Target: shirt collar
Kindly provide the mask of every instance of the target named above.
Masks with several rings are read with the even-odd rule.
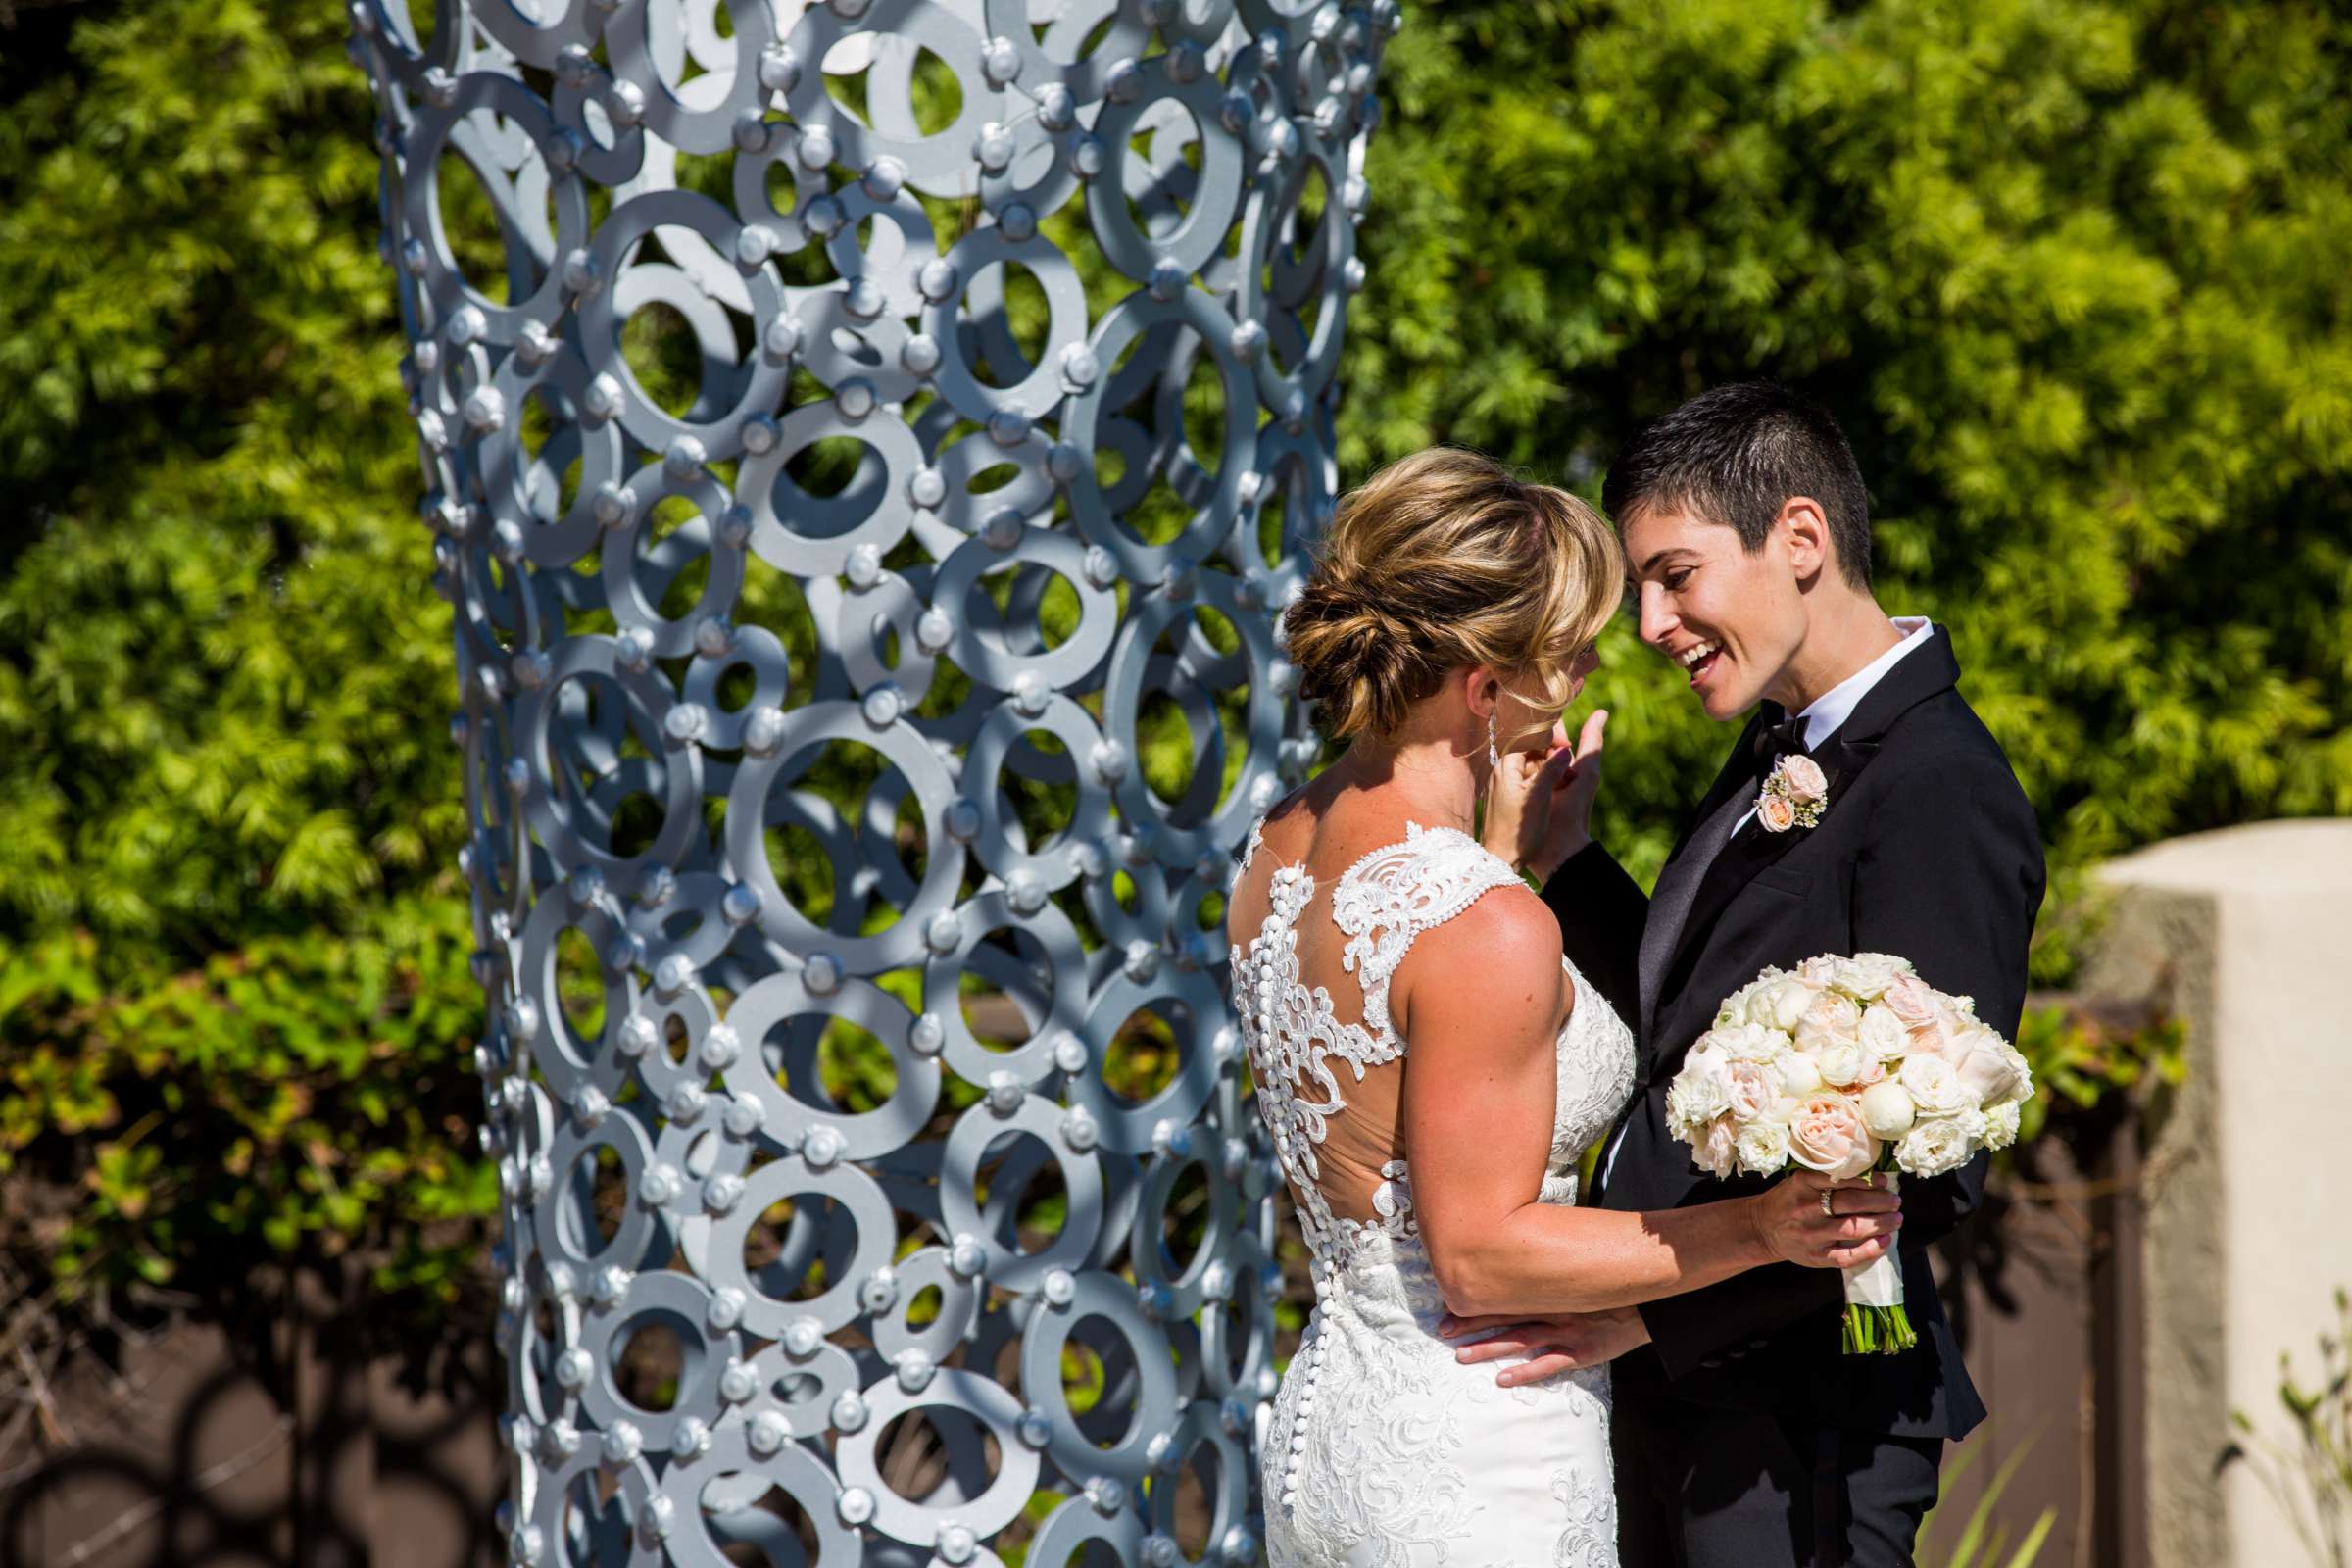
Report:
[[[1865,697],[1904,656],[1927,644],[1934,625],[1927,617],[1897,616],[1891,620],[1902,639],[1864,667],[1825,693],[1797,715],[1804,723],[1804,743],[1807,750],[1816,748],[1844,723]]]

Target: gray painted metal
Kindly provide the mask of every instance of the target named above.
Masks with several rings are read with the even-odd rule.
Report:
[[[521,1563],[715,1563],[738,1542],[774,1563],[979,1563],[1039,1492],[1062,1494],[1028,1549],[1056,1568],[1089,1543],[1122,1562],[1176,1563],[1175,1477],[1193,1468],[1210,1512],[1201,1560],[1253,1560],[1258,1413],[1272,1392],[1275,1170],[1243,1098],[1218,911],[1246,826],[1313,757],[1275,623],[1332,503],[1335,384],[1379,56],[1396,8],[1234,0],[356,0],[351,50],[376,86],[386,253],[398,282],[437,584],[454,607],[485,1041],[485,1141],[501,1174],[512,1552]],[[658,403],[623,327],[659,305],[692,331],[701,378],[685,407]],[[868,1109],[838,1103],[819,1071],[824,1033],[853,1024],[890,1054],[889,1091]],[[1140,1011],[1173,1029],[1175,1071],[1140,1105],[1105,1085],[1103,1060]],[[504,276],[467,275],[445,228],[445,182],[469,177],[489,195]],[[679,1348],[675,1393],[662,1409],[634,1404],[613,1371],[632,1340],[659,1328]],[[1190,739],[1182,779],[1147,781],[1138,728],[1173,705]],[[787,830],[828,862],[830,908],[797,907],[774,857]],[[918,1411],[939,1445],[918,1474],[884,1473],[883,1434]],[[881,765],[862,801],[816,789],[822,760],[861,748]],[[967,975],[1018,1011],[1017,1041],[985,1042],[967,1020]],[[837,494],[803,488],[817,442],[862,449]],[[1062,1376],[1073,1344],[1102,1367],[1100,1399],[1074,1411]],[[731,205],[680,186],[681,159],[727,161]],[[586,1024],[557,987],[576,950],[604,1004]],[[1016,1223],[1028,1190],[1063,1194],[1059,1230],[1042,1239]],[[790,578],[804,607],[779,623],[761,577]],[[1034,787],[1059,788],[1060,821],[1037,823]],[[1043,312],[1011,301],[1015,268],[1043,292]],[[1172,1223],[1205,1226],[1182,1257]]]

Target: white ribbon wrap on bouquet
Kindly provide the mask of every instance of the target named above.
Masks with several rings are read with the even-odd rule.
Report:
[[[1897,1254],[1890,1250],[1868,1263],[1843,1270],[1845,1300],[1850,1304],[1874,1307],[1890,1307],[1902,1304],[1904,1298],[1902,1275]]]
[[[1904,1299],[1902,1275],[1897,1251],[1891,1249],[1871,1262],[1842,1270],[1847,1304],[1884,1308],[1901,1305]],[[1891,1194],[1898,1192],[1896,1173],[1890,1171],[1886,1174],[1885,1190]]]

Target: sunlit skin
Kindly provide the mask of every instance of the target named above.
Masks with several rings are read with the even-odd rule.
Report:
[[[1639,605],[1639,636],[1680,667],[1688,651],[1710,646],[1716,649],[1686,673],[1691,690],[1713,720],[1733,720],[1766,698],[1794,714],[1900,641],[1901,635],[1868,590],[1850,585],[1836,565],[1829,523],[1812,498],[1788,499],[1759,550],[1749,553],[1733,527],[1673,507],[1638,508],[1621,524],[1630,590]]]
[[[1489,665],[1475,663],[1449,670],[1438,693],[1408,710],[1404,723],[1389,736],[1358,736],[1309,790],[1318,806],[1344,789],[1386,785],[1419,808],[1429,819],[1469,829],[1483,777],[1490,717],[1499,750],[1540,763],[1553,749],[1558,708],[1539,706],[1531,699],[1536,682],[1512,678]],[[1572,658],[1559,707],[1573,704],[1599,661],[1590,645]]]
[[[1398,1128],[1414,1154],[1414,1202],[1439,1287],[1462,1333],[1505,1331],[1459,1353],[1466,1362],[1518,1352],[1499,1380],[1514,1385],[1570,1364],[1598,1364],[1642,1342],[1647,1333],[1631,1303],[1699,1287],[1774,1260],[1845,1268],[1886,1252],[1902,1221],[1895,1196],[1803,1172],[1758,1195],[1642,1215],[1537,1201],[1549,1152],[1558,1032],[1577,998],[1560,962],[1559,926],[1532,890],[1504,887],[1421,936],[1395,975],[1390,996],[1395,1026],[1411,1041],[1416,1070],[1402,1078]],[[1547,820],[1562,805],[1581,813],[1598,777],[1599,713],[1588,721],[1574,764],[1553,709],[1528,700],[1543,683],[1481,665],[1458,666],[1389,734],[1355,738],[1345,755],[1265,822],[1266,846],[1285,863],[1342,865],[1399,837],[1404,821],[1471,829],[1480,797],[1528,822],[1528,838],[1544,840]],[[1265,896],[1262,885],[1237,885],[1228,917],[1235,937],[1253,928]],[[1590,647],[1571,660],[1559,698],[1573,702],[1597,661]],[[1501,778],[1490,778],[1486,757],[1489,716],[1507,755]],[[1547,1307],[1579,1310],[1530,1324],[1530,1315]]]

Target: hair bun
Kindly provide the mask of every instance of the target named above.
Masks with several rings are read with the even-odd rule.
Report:
[[[1298,695],[1316,703],[1326,725],[1337,735],[1361,729],[1386,730],[1400,722],[1409,704],[1427,694],[1429,674],[1415,628],[1348,576],[1317,574],[1285,613],[1289,658],[1299,672]]]
[[[1335,741],[1362,731],[1381,735],[1402,727],[1412,707],[1437,692],[1447,670],[1477,663],[1528,677],[1539,694],[1562,688],[1575,651],[1589,643],[1615,608],[1619,570],[1615,543],[1592,509],[1563,492],[1522,480],[1489,458],[1456,449],[1435,448],[1389,466],[1343,498],[1304,587],[1284,613],[1284,636],[1300,696],[1315,704],[1317,726]]]

